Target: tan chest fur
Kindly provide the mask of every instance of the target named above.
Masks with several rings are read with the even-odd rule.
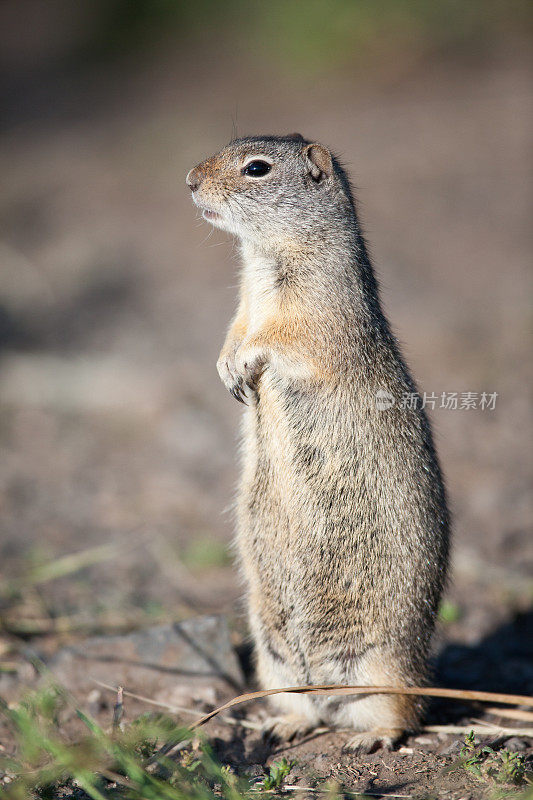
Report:
[[[247,309],[248,334],[252,335],[261,329],[268,321],[276,316],[277,310],[276,266],[273,258],[243,243],[242,250],[243,263],[241,279],[242,283],[241,290]]]

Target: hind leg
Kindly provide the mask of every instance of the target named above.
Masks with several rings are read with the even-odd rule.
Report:
[[[268,718],[264,725],[265,732],[275,739],[289,741],[296,737],[303,736],[317,726],[320,721],[317,711],[309,697],[303,694],[280,694],[269,697],[269,706],[277,713]],[[257,636],[256,641],[257,675],[259,684],[263,689],[274,688],[282,688],[300,685],[306,682],[277,652],[267,645],[263,636]]]
[[[421,711],[421,703],[419,698],[406,695],[363,695],[349,701],[339,707],[335,722],[340,727],[352,728],[357,732],[346,741],[345,749],[361,752],[371,752],[381,746],[390,750],[406,731],[416,729]],[[359,685],[400,686],[414,685],[419,682],[415,675],[409,674],[391,652],[376,648],[364,656],[357,665],[355,683]]]

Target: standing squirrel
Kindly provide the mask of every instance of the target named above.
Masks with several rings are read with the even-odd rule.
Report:
[[[419,685],[426,680],[428,650],[447,570],[449,542],[449,519],[443,482],[428,420],[420,407],[406,407],[401,398],[417,391],[381,307],[377,283],[362,234],[348,178],[339,163],[325,147],[295,135],[239,138],[191,170],[185,179],[204,218],[239,238],[243,262],[239,305],[216,366],[230,394],[247,405],[243,423],[242,472],[237,501],[237,540],[240,563],[246,581],[250,628],[254,639],[259,684],[266,689],[306,684]],[[269,729],[276,738],[289,739],[323,723],[357,731],[346,747],[368,752],[380,744],[390,748],[406,730],[415,730],[423,707],[419,698],[402,695],[363,695],[346,698],[283,694],[274,699],[283,716],[270,718]]]

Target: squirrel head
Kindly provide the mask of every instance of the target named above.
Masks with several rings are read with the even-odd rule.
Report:
[[[216,154],[200,163],[187,174],[186,182],[192,192],[193,201],[203,211],[203,217],[214,225],[239,237],[262,246],[293,238],[296,232],[305,237],[317,229],[317,224],[334,223],[334,216],[345,219],[347,206],[354,208],[348,181],[344,172],[337,161],[324,145],[306,140],[298,133],[286,136],[258,136],[236,139]]]

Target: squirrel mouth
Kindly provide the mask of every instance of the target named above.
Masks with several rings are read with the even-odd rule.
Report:
[[[202,213],[203,218],[210,221],[215,220],[220,218],[220,215],[216,212],[211,210],[205,209],[204,209]]]

